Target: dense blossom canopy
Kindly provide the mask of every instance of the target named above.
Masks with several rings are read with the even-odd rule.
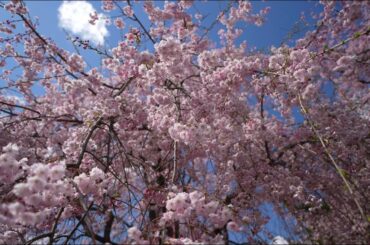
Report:
[[[102,57],[102,67],[89,68],[81,55],[60,49],[47,34],[39,32],[37,22],[29,13],[24,1],[13,0],[7,3],[0,3],[0,12],[8,11],[10,18],[0,24],[0,64],[3,69],[0,77],[6,85],[0,88],[0,244],[33,243],[180,244],[203,243],[208,244],[236,242],[236,236],[249,243],[273,241],[273,237],[266,225],[269,219],[260,206],[269,205],[286,224],[285,230],[292,235],[285,240],[306,243],[369,243],[370,188],[370,79],[370,1],[322,1],[323,11],[318,17],[315,29],[308,32],[292,46],[284,45],[266,52],[250,51],[245,42],[236,42],[244,30],[236,28],[242,23],[262,25],[269,8],[256,12],[248,1],[230,1],[211,26],[203,29],[201,13],[192,14],[192,1],[164,2],[161,7],[150,1],[143,2],[104,0],[101,7],[107,15],[114,10],[121,14],[111,16],[112,25],[127,32],[117,47],[107,50],[77,38],[73,43]],[[141,5],[152,25],[146,26],[135,12],[136,5]],[[214,27],[218,28],[219,41],[210,39],[207,34]],[[36,95],[32,88],[36,84],[44,90],[43,95]],[[95,13],[90,16],[92,26],[100,17]],[[152,47],[149,51],[141,48],[143,42]],[[21,96],[9,96],[10,91],[16,91]]]

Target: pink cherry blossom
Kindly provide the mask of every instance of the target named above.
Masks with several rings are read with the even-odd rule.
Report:
[[[259,26],[269,21],[269,2],[256,11],[254,2],[236,1],[220,3],[224,7],[211,21],[209,13],[200,11],[210,3],[194,1],[180,1],[152,2],[102,0],[102,8],[121,33],[121,39],[110,48],[97,47],[86,40],[71,40],[77,50],[64,50],[53,41],[52,33],[44,33],[24,1],[14,0],[0,5],[5,17],[0,22],[0,73],[0,244],[61,244],[232,244],[240,236],[244,243],[365,244],[369,239],[369,117],[369,1],[324,1],[316,5],[322,13],[303,19],[313,25],[294,42],[261,52],[251,48],[244,30],[252,25]],[[96,55],[101,64],[90,68],[90,56]],[[271,223],[279,223],[280,235],[271,228]],[[97,21],[97,13],[91,13],[91,25]]]

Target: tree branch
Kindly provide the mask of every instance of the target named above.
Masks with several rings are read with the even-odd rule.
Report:
[[[88,213],[92,207],[94,203],[95,202],[91,202],[91,203],[87,209],[84,214],[81,218],[77,224],[73,229],[69,235],[67,236],[66,240],[63,244],[63,245],[67,245],[68,243],[68,242],[76,231],[79,226],[83,223],[85,218],[86,218]]]

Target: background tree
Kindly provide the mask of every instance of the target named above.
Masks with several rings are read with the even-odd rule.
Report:
[[[72,39],[77,46],[93,51],[103,59],[101,67],[88,68],[82,56],[59,48],[50,38],[38,31],[37,20],[31,17],[24,2],[15,0],[0,5],[12,17],[0,24],[0,31],[7,35],[0,39],[0,65],[7,68],[0,76],[7,83],[0,91],[0,142],[2,149],[0,157],[0,243],[47,244],[97,243],[119,244],[237,243],[236,238],[241,236],[248,243],[266,242],[272,238],[265,226],[267,219],[260,207],[269,203],[285,222],[292,236],[286,239],[297,242],[330,243],[369,243],[370,129],[369,116],[369,32],[369,1],[323,2],[324,10],[319,16],[315,30],[309,31],[291,47],[286,45],[272,49],[269,54],[248,51],[245,42],[237,44],[236,40],[244,31],[235,27],[242,23],[262,24],[268,8],[254,14],[251,2],[231,0],[213,23],[221,23],[218,33],[220,46],[206,36],[215,24],[203,29],[202,18],[191,13],[192,1],[165,2],[161,8],[149,1],[141,4],[151,23],[150,27],[144,25],[134,11],[135,2],[103,0],[102,6],[105,11],[119,10],[122,14],[110,18],[121,29],[129,19],[134,25],[117,47],[107,50],[81,39]],[[38,96],[31,87],[37,84],[45,92]],[[18,91],[22,97],[8,97],[7,91]],[[90,15],[92,26],[100,17],[95,13]],[[139,48],[144,42],[152,47],[149,52]]]

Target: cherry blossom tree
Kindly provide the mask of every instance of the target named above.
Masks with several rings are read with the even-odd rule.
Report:
[[[308,32],[292,46],[284,45],[264,53],[250,51],[245,42],[236,42],[244,31],[236,26],[241,23],[262,25],[269,8],[256,12],[248,1],[230,1],[210,26],[204,27],[202,14],[192,12],[192,1],[165,2],[161,8],[151,1],[143,2],[104,0],[101,8],[108,14],[115,10],[121,14],[110,17],[117,30],[128,30],[119,45],[107,51],[82,39],[74,39],[75,46],[89,50],[102,58],[102,67],[88,68],[83,56],[62,49],[45,33],[39,32],[37,21],[30,14],[24,1],[15,0],[0,4],[2,13],[6,11],[12,16],[0,24],[0,56],[1,78],[6,84],[0,91],[0,244],[82,244],[121,244],[125,243],[148,244],[237,244],[235,237],[240,236],[248,243],[266,243],[274,238],[266,226],[268,218],[259,208],[268,202],[286,223],[291,236],[278,239],[299,243],[369,243],[370,191],[370,100],[370,39],[370,1],[322,1],[323,11],[318,17],[315,29]],[[152,25],[145,25],[134,10],[139,4]],[[207,37],[212,28],[218,28],[219,41]],[[45,93],[37,96],[32,88],[37,84]],[[100,18],[96,13],[91,13],[91,25]],[[150,51],[141,49],[143,42],[152,47]],[[10,91],[17,92],[20,97],[8,96]]]

